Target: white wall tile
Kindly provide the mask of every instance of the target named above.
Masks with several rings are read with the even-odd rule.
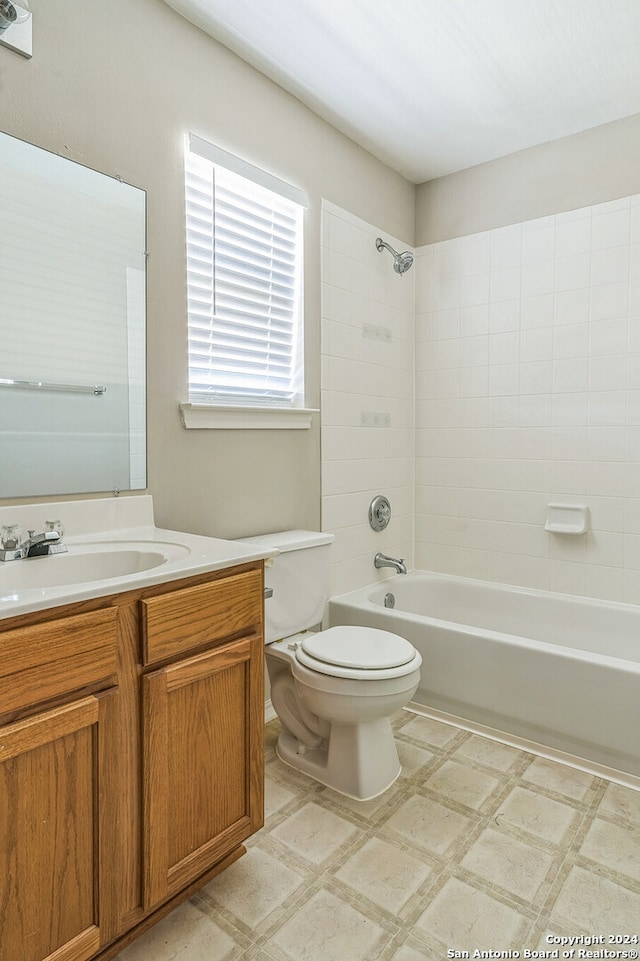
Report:
[[[630,249],[628,245],[624,246],[594,250],[591,257],[591,284],[595,286],[626,282],[629,276],[630,260]]]
[[[538,294],[535,295],[523,297],[519,308],[520,324],[523,329],[528,329],[545,327],[553,325],[554,315],[554,298],[553,294]]]
[[[415,291],[416,268],[402,278],[393,271],[390,255],[376,251],[375,240],[382,232],[329,203],[322,203],[323,239],[326,245],[323,262],[322,411],[321,449],[322,461],[322,528],[336,533],[332,567],[332,593],[341,593],[381,578],[372,563],[376,549],[405,558],[413,566],[415,402],[414,395],[414,342],[416,302],[422,306],[424,324],[429,330],[429,340],[421,346],[423,362],[430,380],[429,394],[435,389],[431,382],[437,374],[439,392],[457,377],[456,355],[434,355],[430,343],[436,326],[457,345],[459,329],[451,317],[437,317],[437,324],[431,311],[450,295],[437,282],[437,269],[445,269],[445,282],[451,274],[457,275],[455,253],[458,243],[447,246],[437,262],[433,250],[420,252],[421,279]],[[385,492],[392,502],[392,520],[386,531],[376,535],[368,525],[368,507],[374,495]],[[379,414],[388,420],[388,426],[363,426],[363,414]],[[407,245],[396,238],[385,237],[392,246],[403,251]],[[420,374],[420,388],[427,390],[426,373]],[[454,301],[459,299],[459,290],[452,285]],[[378,330],[380,337],[364,336]]]
[[[451,398],[451,378],[431,381],[431,395],[415,407],[419,455],[416,474],[416,562],[456,573],[613,599],[640,598],[640,196],[569,212],[483,235],[480,250],[490,249],[488,268],[482,252],[475,264],[479,278],[490,280],[488,313],[460,313],[459,350],[453,337],[447,341],[446,363],[460,365],[459,397]],[[586,502],[590,508],[590,529],[586,537],[565,538],[543,531],[547,502],[560,499]],[[474,401],[486,401],[487,425],[473,455],[449,438],[469,438],[474,416],[460,404],[470,372],[475,372]],[[461,238],[462,270],[472,261],[473,237]],[[461,299],[472,289],[459,279]],[[455,302],[457,293],[449,286],[447,296]],[[418,316],[416,338],[423,336]]]
[[[590,427],[600,427],[607,426],[614,427],[625,424],[626,420],[627,397],[625,391],[599,391],[590,393],[588,407],[588,423]]]
[[[587,286],[576,289],[556,292],[554,300],[554,310],[552,320],[557,325],[581,323],[588,322],[590,314],[590,290]]]
[[[496,364],[517,363],[519,358],[519,353],[520,341],[518,332],[494,333],[489,336],[489,352],[488,357],[490,365]]]
[[[462,238],[460,246],[461,264],[461,272],[462,276],[473,274],[488,274],[490,267],[490,237],[489,233],[481,233]],[[640,241],[640,234],[638,238]]]
[[[588,287],[590,280],[590,255],[586,253],[556,258],[555,264],[554,287],[556,291],[565,291]]]
[[[521,321],[521,306],[519,298],[508,301],[502,301],[491,304],[489,310],[489,330],[492,332],[501,332],[519,329]],[[553,307],[553,301],[551,298],[551,310]]]
[[[445,278],[456,278],[460,276],[461,272],[461,242],[458,238],[435,244],[434,257],[434,270],[436,278],[440,279]]]
[[[491,396],[488,402],[488,424],[493,427],[514,427],[520,424],[521,416],[520,401],[519,397],[513,396]]]
[[[630,207],[620,210],[594,210],[592,226],[592,242],[594,250],[599,250],[604,248],[622,246],[630,243],[631,235],[631,224]]]
[[[459,316],[460,328],[460,337],[473,336],[483,334],[489,332],[489,306],[486,302],[481,304],[465,306],[461,307]]]
[[[552,389],[554,393],[560,393],[567,392],[572,393],[586,391],[589,383],[589,371],[588,360],[585,356],[581,358],[570,358],[554,360],[553,365],[553,374]]]
[[[550,361],[538,361],[534,362],[526,362],[520,364],[520,394],[548,394],[552,392],[553,378],[553,363]]]
[[[461,298],[461,294],[459,278],[448,276],[438,276],[435,281],[434,286],[433,305],[435,310],[452,309],[460,306]]]
[[[496,229],[489,232],[490,258],[490,268],[492,272],[501,271],[511,268],[520,268],[522,260],[522,229],[520,224]]]
[[[555,241],[555,258],[563,258],[589,252],[591,247],[591,217],[586,217],[579,220],[563,220],[559,218],[556,226]]]
[[[473,398],[480,398],[487,395],[488,391],[489,377],[489,365],[464,368],[460,368],[459,393],[460,397]]]
[[[630,500],[608,495],[604,496],[590,495],[589,502],[590,523],[593,530],[618,532],[622,534],[625,530],[632,532],[633,521],[627,514],[626,505]]]
[[[626,353],[628,340],[628,321],[623,311],[624,316],[604,321],[594,320],[590,326],[590,339],[589,350],[590,356],[595,357],[611,355],[620,355]]]
[[[517,395],[519,386],[519,370],[517,364],[492,364],[488,371],[489,385],[488,389],[491,396],[504,395]]]
[[[333,568],[333,592],[345,591],[390,575],[372,569],[372,548],[406,552],[418,566],[521,585],[639,603],[640,597],[640,195],[424,247],[416,251],[415,269],[401,279],[392,272],[391,260],[374,250],[378,229],[327,204],[323,240],[322,425],[323,525],[340,535]],[[590,518],[588,535],[571,539],[543,531],[547,503],[562,499],[588,504]],[[367,528],[366,513],[371,495],[390,490],[396,510],[384,544]],[[390,428],[361,427],[361,411],[387,411],[393,417]],[[363,324],[377,324],[392,331],[391,344],[362,338]],[[406,246],[394,237],[388,241],[402,250]]]
[[[588,451],[588,431],[586,427],[578,428],[566,427],[568,428],[553,428],[550,432],[550,458],[586,460]]]
[[[555,266],[552,260],[541,261],[530,264],[523,264],[522,269],[522,296],[525,297],[551,293],[554,289]]]
[[[523,362],[531,361],[548,360],[552,359],[553,355],[553,329],[550,327],[541,328],[523,329],[520,333],[520,357]]]
[[[627,385],[631,387],[631,377],[629,373],[627,355],[608,355],[590,356],[589,361],[589,373],[588,386],[590,391],[613,390]],[[640,387],[640,380],[637,385]]]
[[[532,264],[542,261],[552,260],[555,255],[555,232],[553,224],[532,229],[526,230],[527,224],[523,225],[522,244],[522,265]]]
[[[493,271],[490,276],[490,287],[489,298],[492,303],[517,299],[521,296],[521,267],[517,266],[499,270]]]
[[[588,416],[588,404],[589,396],[587,392],[572,392],[553,394],[552,399],[552,424],[553,428],[574,427],[586,427]]]
[[[623,572],[612,568],[606,568],[595,565],[589,565],[585,572],[585,594],[599,599],[617,602],[622,602],[624,598],[624,585]]]
[[[488,303],[490,298],[490,275],[487,273],[478,273],[460,277],[460,303],[461,307],[473,306]]]
[[[553,351],[554,359],[582,357],[587,357],[589,353],[589,327],[585,322],[580,324],[564,325],[558,327],[554,330]]]
[[[487,366],[489,359],[489,335],[480,335],[469,337],[461,338],[459,346],[459,363],[461,367]]]
[[[531,395],[521,398],[519,409],[519,425],[523,427],[547,427],[551,426],[552,420],[552,395]]]
[[[601,285],[593,287],[591,291],[590,316],[592,321],[599,321],[616,318],[626,318],[629,304],[629,285],[626,281],[621,283]]]

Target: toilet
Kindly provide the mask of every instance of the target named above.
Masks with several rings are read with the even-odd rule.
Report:
[[[276,748],[281,760],[342,794],[364,801],[382,794],[402,772],[389,718],[410,700],[419,683],[421,656],[406,639],[389,632],[365,627],[340,626],[321,631],[308,630],[321,622],[329,591],[329,568],[332,534],[296,530],[244,539],[280,551],[265,567],[265,625],[266,661],[271,687],[271,703],[283,726]]]

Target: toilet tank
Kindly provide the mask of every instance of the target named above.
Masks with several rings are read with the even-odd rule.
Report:
[[[297,530],[293,530],[241,539],[248,542],[256,543],[278,550],[279,554],[265,562],[265,587],[274,593],[265,599],[265,642],[269,643],[292,635],[317,625],[321,622],[330,587],[330,555],[334,534]]]

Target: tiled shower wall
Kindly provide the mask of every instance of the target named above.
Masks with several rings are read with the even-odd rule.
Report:
[[[414,468],[414,269],[401,277],[392,270],[393,259],[387,251],[378,252],[374,243],[381,231],[324,200],[322,218],[322,528],[336,534],[333,555],[331,594],[351,590],[387,576],[389,571],[376,571],[372,561],[377,550],[406,560],[408,567],[413,566]],[[386,531],[374,533],[368,524],[368,508],[373,496],[384,493],[392,503],[392,519]],[[408,244],[384,234],[384,239],[400,251]]]
[[[640,195],[419,248],[416,266],[416,566],[532,587],[640,603]],[[587,504],[590,527],[585,535],[553,534],[543,529],[548,503]]]

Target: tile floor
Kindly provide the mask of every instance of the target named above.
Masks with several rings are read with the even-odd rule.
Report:
[[[525,951],[552,951],[560,945],[547,939],[582,936],[582,950],[639,950],[640,944],[588,943],[593,936],[640,935],[640,793],[426,717],[403,711],[393,720],[404,773],[381,798],[368,802],[351,801],[285,766],[275,755],[278,721],[267,725],[266,827],[249,842],[247,854],[120,955],[118,961],[434,961],[453,957],[452,951]]]

